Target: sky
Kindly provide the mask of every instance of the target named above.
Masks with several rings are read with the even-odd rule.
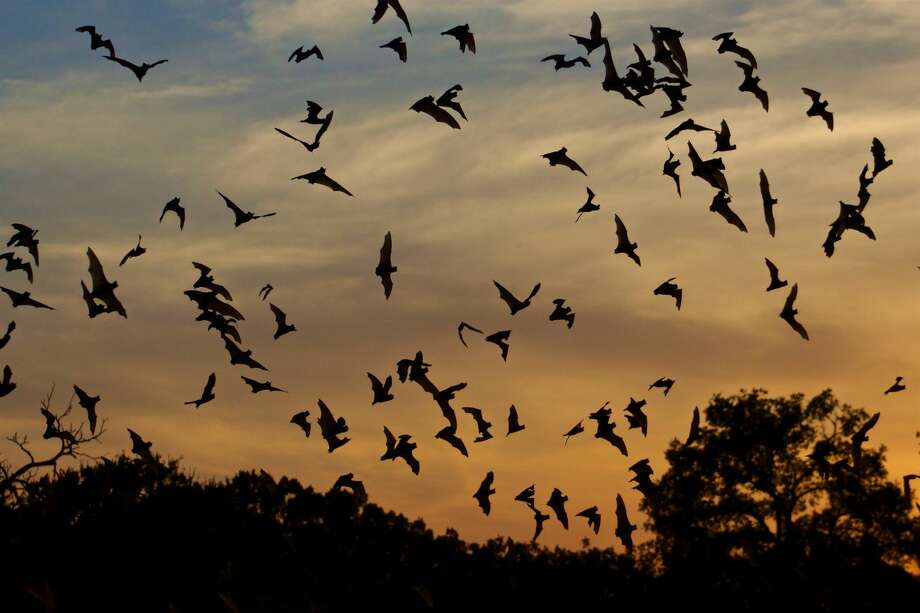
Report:
[[[0,362],[11,366],[18,389],[0,401],[0,433],[27,433],[42,450],[39,402],[55,385],[54,406],[67,405],[73,383],[99,396],[107,431],[91,452],[111,455],[130,447],[126,427],[137,431],[165,457],[180,458],[201,477],[223,477],[239,469],[262,468],[326,490],[342,472],[355,472],[374,502],[475,541],[499,535],[530,539],[533,516],[514,496],[533,482],[542,507],[555,486],[567,494],[569,515],[596,504],[605,518],[597,538],[575,517],[570,530],[548,521],[541,543],[577,547],[583,537],[612,546],[615,497],[622,493],[635,524],[643,521],[626,467],[645,456],[660,475],[668,442],[686,436],[692,410],[716,394],[761,387],[776,395],[832,389],[842,401],[883,414],[870,443],[886,445],[893,479],[918,468],[918,415],[920,258],[913,190],[920,132],[920,8],[900,0],[683,1],[403,0],[414,36],[390,13],[372,26],[372,0],[76,1],[0,5],[0,229],[18,221],[39,229],[41,259],[32,288],[20,272],[3,273],[1,285],[32,292],[55,311],[0,308],[0,326],[15,318],[17,329]],[[590,56],[591,66],[556,72],[539,58],[553,53],[582,54],[568,34],[586,35],[596,9],[622,74],[637,42],[651,58],[650,24],[681,29],[690,67],[687,111],[663,120],[664,96],[647,97],[644,109],[602,90],[601,51]],[[366,371],[384,377],[421,349],[437,385],[469,382],[453,405],[480,407],[497,438],[477,445],[473,420],[460,414],[460,434],[471,451],[468,460],[434,437],[444,422],[432,399],[414,384],[394,384],[395,401],[373,407]],[[198,277],[191,261],[206,262],[246,317],[239,327],[244,343],[286,393],[252,395],[239,376],[263,373],[230,366],[222,343],[183,294]],[[707,210],[714,191],[690,174],[685,134],[666,143],[662,137],[687,116],[709,127],[728,121],[738,150],[723,154],[735,209],[751,231],[743,234]],[[882,139],[894,164],[874,183],[866,217],[878,240],[849,232],[829,260],[820,247],[841,200],[853,202],[873,136]],[[87,318],[78,281],[88,280],[86,247],[97,252],[129,315]],[[710,38],[727,30],[755,53],[771,111],[737,89],[742,74]],[[330,455],[316,428],[308,440],[288,419],[306,408],[315,422],[319,397],[348,422],[351,442]],[[629,448],[628,459],[588,431],[563,446],[562,433],[608,400]],[[458,83],[468,120],[456,131],[409,110],[412,102]],[[812,339],[806,343],[777,317],[787,293],[766,292],[766,256],[799,288],[797,307]],[[141,82],[89,48],[89,37],[73,29],[93,23],[128,60],[168,59]],[[336,113],[319,149],[312,153],[274,131],[275,126],[308,138],[303,108],[309,98]],[[422,473],[415,477],[402,462],[382,462],[384,427],[414,436]],[[461,319],[489,332],[513,329],[508,362],[473,333],[464,349],[455,333]],[[374,272],[383,236],[392,232],[395,289],[387,301]],[[266,282],[298,331],[275,341],[273,314],[256,293]],[[835,115],[835,131],[807,116],[803,86],[822,91]],[[763,167],[776,197],[777,236],[770,238],[763,220],[757,177]],[[511,318],[493,283],[495,279],[522,298],[537,281],[543,285],[532,306]],[[649,436],[627,430],[622,411],[631,397],[648,400]],[[321,167],[356,195],[354,199],[290,178]],[[614,212],[625,221],[643,266],[614,253]],[[237,228],[216,189],[247,209],[278,214]],[[488,470],[496,472],[492,514],[485,518],[471,496]],[[464,54],[441,31],[467,22],[476,36],[477,54]],[[540,156],[565,145],[589,176],[550,166]],[[681,158],[682,199],[660,170],[670,147]],[[554,298],[564,298],[577,314],[573,329],[547,319]],[[157,223],[162,206],[179,195],[189,217],[181,233],[173,217]],[[672,276],[685,291],[682,310],[651,290]],[[197,409],[182,404],[197,397],[210,372],[217,372],[216,400]],[[286,62],[293,48],[320,46],[326,61]],[[398,35],[409,42],[408,64],[379,46]],[[510,404],[517,406],[526,431],[504,437]],[[602,208],[573,223],[589,186]],[[148,253],[117,267],[140,233]],[[668,397],[646,387],[661,376],[678,381]],[[691,136],[704,158],[711,154],[712,136]],[[906,392],[884,396],[895,375],[905,376]],[[13,460],[17,450],[3,441],[0,452]]]

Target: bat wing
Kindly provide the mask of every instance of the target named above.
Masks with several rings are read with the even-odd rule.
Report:
[[[391,260],[392,250],[392,240],[391,233],[387,232],[385,236],[384,241],[380,249],[380,257],[378,267],[380,269],[390,269],[392,264]]]
[[[273,128],[278,132],[283,135],[305,146],[308,144],[308,143],[279,128]]]
[[[282,327],[286,325],[286,315],[281,309],[274,305],[275,304],[270,303],[269,305],[271,310],[274,315],[275,321],[277,326]]]
[[[113,61],[137,74],[140,68],[139,66],[129,61],[119,57],[104,56],[104,59],[111,61]]]
[[[530,293],[524,302],[527,302],[537,295],[541,287],[541,283],[540,283],[535,284],[535,285]]]
[[[500,299],[504,301],[510,308],[516,305],[520,304],[520,301],[508,290],[503,286],[496,281],[492,280],[494,284],[499,291]]]
[[[811,99],[813,103],[818,103],[821,97],[821,93],[814,90],[808,88],[802,87],[802,92],[806,95]]]
[[[314,182],[327,187],[334,191],[341,192],[353,197],[353,194],[337,182],[330,177],[326,176],[323,176],[319,178]]]
[[[216,382],[216,373],[212,372],[209,376],[203,390],[202,397],[208,397],[212,395]]]
[[[373,25],[379,22],[385,14],[388,8],[389,4],[388,0],[378,0],[374,10],[371,20]]]
[[[245,214],[243,210],[238,206],[230,199],[220,192],[218,190],[218,193],[222,198],[225,202],[226,206],[234,213],[237,223],[240,223],[240,220],[245,219]]]
[[[405,25],[409,34],[410,34],[411,36],[412,32],[407,13],[403,8],[398,0],[389,0],[389,4],[394,10],[397,16]]]
[[[102,266],[98,258],[92,249],[88,247],[87,252],[89,263],[88,273],[89,271],[92,281],[93,293],[95,293],[101,289],[109,285],[109,283],[105,276]]]

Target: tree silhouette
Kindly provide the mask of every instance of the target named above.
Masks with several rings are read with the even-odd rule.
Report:
[[[47,396],[40,401],[40,411],[45,421],[45,429],[43,439],[57,441],[58,446],[55,451],[44,457],[37,457],[32,450],[28,435],[15,433],[5,439],[16,446],[28,459],[22,464],[16,467],[0,455],[0,501],[7,502],[10,497],[18,499],[21,491],[34,477],[42,469],[58,470],[60,461],[67,459],[96,459],[83,451],[86,445],[99,439],[105,431],[106,419],[102,420],[96,432],[86,432],[86,424],[82,422],[74,423],[66,421],[72,412],[74,396],[72,395],[66,408],[59,412],[54,411],[51,404],[54,393],[53,386]]]
[[[910,519],[910,506],[895,483],[889,482],[883,462],[885,448],[864,446],[857,463],[851,438],[870,418],[866,411],[839,403],[828,389],[806,402],[804,394],[769,398],[762,389],[727,397],[716,395],[707,407],[699,438],[689,445],[673,440],[665,456],[671,467],[662,476],[653,496],[642,503],[654,535],[654,549],[667,575],[681,586],[675,592],[716,590],[735,599],[735,605],[745,609],[776,608],[793,604],[813,610],[829,607],[850,610],[898,599],[904,590],[885,593],[887,583],[913,582],[902,569],[920,561],[920,522]]]

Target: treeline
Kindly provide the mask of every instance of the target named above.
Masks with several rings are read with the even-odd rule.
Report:
[[[454,530],[436,536],[424,523],[387,511],[349,491],[316,492],[292,479],[245,471],[223,481],[202,481],[171,462],[165,464],[124,457],[26,480],[0,502],[0,611],[242,612],[321,611],[575,611],[600,610],[803,611],[906,611],[920,603],[920,580],[912,573],[920,562],[920,522],[907,495],[885,473],[883,448],[860,447],[855,466],[853,437],[870,417],[863,411],[839,404],[828,391],[807,401],[801,395],[771,399],[756,391],[712,399],[696,438],[689,443],[674,441],[667,453],[668,467],[642,505],[653,538],[628,554],[588,547],[574,552],[496,538],[481,544],[463,542]]]

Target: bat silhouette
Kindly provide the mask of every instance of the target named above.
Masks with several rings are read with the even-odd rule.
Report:
[[[761,78],[753,75],[754,67],[747,63],[736,61],[735,63],[743,72],[744,78],[738,89],[742,92],[748,92],[754,95],[761,103],[766,112],[769,108],[769,101],[767,92],[761,88],[759,84]]]
[[[788,282],[785,280],[780,280],[778,267],[769,259],[765,257],[765,262],[770,275],[770,283],[766,290],[767,292],[787,286]]]
[[[188,405],[194,404],[196,408],[197,408],[215,399],[214,389],[216,382],[216,373],[212,372],[209,376],[206,382],[199,398],[195,400],[186,402],[183,404]]]
[[[292,332],[296,331],[296,327],[292,324],[288,324],[287,319],[287,315],[279,308],[271,303],[269,305],[275,319],[276,326],[276,330],[273,336],[274,340],[278,340],[280,337]]]
[[[103,303],[104,307],[103,313],[110,313],[115,312],[126,318],[127,316],[125,308],[115,295],[114,291],[118,286],[117,282],[110,282],[106,277],[100,261],[92,249],[88,247],[87,254],[89,265],[88,271],[91,277],[92,285],[90,296],[93,301],[97,300]]]
[[[665,176],[671,177],[673,179],[676,186],[679,197],[682,197],[680,183],[680,178],[677,172],[677,169],[681,164],[680,160],[676,159],[673,153],[670,149],[668,149],[669,155],[668,159],[664,163],[662,173]]]
[[[476,328],[465,322],[461,321],[457,329],[460,340],[462,344],[466,347],[468,346],[464,339],[463,334],[463,329],[468,329],[479,334],[483,334],[482,330]]]
[[[367,375],[371,383],[373,396],[371,405],[387,402],[394,399],[394,395],[390,393],[393,383],[392,376],[387,376],[384,384],[382,381],[373,374],[367,371]]]
[[[228,290],[223,286],[215,283],[214,276],[210,274],[212,269],[206,265],[196,262],[191,263],[199,272],[199,277],[193,285],[194,288],[204,288],[217,295],[232,301],[232,297]],[[237,313],[233,316],[238,319],[243,319],[241,314]]]
[[[694,407],[688,436],[683,446],[688,446],[700,439],[700,413],[698,407]]]
[[[688,155],[691,161],[692,166],[691,174],[704,180],[716,189],[729,193],[727,181],[723,173],[725,169],[724,164],[720,158],[714,158],[707,160],[702,160],[691,143],[688,140]]]
[[[16,328],[16,324],[15,321],[11,321],[8,325],[7,329],[4,335],[0,339],[0,350],[6,347],[10,340],[13,332]]]
[[[311,412],[304,410],[293,415],[291,418],[289,423],[294,424],[301,428],[306,438],[309,438],[311,431],[312,425],[307,419]]]
[[[264,391],[273,392],[281,392],[286,393],[286,391],[272,385],[271,381],[262,382],[249,378],[245,376],[241,376],[241,378],[246,384],[250,386],[252,394],[256,394]]]
[[[22,293],[4,287],[0,287],[0,291],[3,291],[10,299],[13,307],[19,307],[24,306],[54,310],[53,307],[49,306],[31,298],[31,293],[27,291]]]
[[[853,467],[855,471],[860,469],[862,457],[862,444],[869,440],[868,433],[878,423],[880,416],[880,412],[875,412],[851,437],[851,446],[853,461]]]
[[[249,211],[244,211],[230,199],[219,191],[216,192],[218,193],[224,201],[226,206],[233,212],[235,219],[234,224],[236,228],[253,220],[273,216],[277,213],[273,212],[257,215]]]
[[[336,449],[344,445],[351,440],[349,437],[338,437],[348,431],[348,427],[343,417],[335,418],[326,404],[319,398],[318,403],[320,411],[320,416],[317,423],[320,428],[322,438],[328,443],[328,452],[331,453]]]
[[[5,261],[5,270],[8,272],[12,272],[18,270],[25,272],[29,283],[33,283],[34,279],[32,266],[31,264],[16,256],[15,252],[6,252],[0,255],[0,261]]]
[[[243,315],[238,310],[228,303],[221,301],[217,292],[213,290],[206,291],[194,290],[187,290],[183,293],[203,311],[209,311],[234,320],[244,320]]]
[[[736,227],[741,231],[746,233],[747,229],[744,223],[738,215],[730,208],[731,198],[726,192],[720,190],[714,197],[709,210],[718,214],[724,218],[728,223]]]
[[[508,422],[508,430],[506,437],[512,434],[526,429],[526,426],[520,423],[518,413],[516,407],[512,404],[509,409]]]
[[[617,525],[614,533],[628,552],[633,550],[632,532],[636,530],[637,526],[630,523],[625,504],[620,494],[617,494],[616,501],[616,513]]]
[[[341,192],[349,196],[354,196],[351,192],[327,175],[325,167],[318,168],[320,169],[294,177],[290,180],[305,180],[309,183],[324,186],[335,192]]]
[[[392,240],[391,233],[387,232],[380,250],[380,255],[378,264],[375,270],[375,275],[380,278],[385,294],[385,300],[389,298],[393,288],[392,274],[398,271],[397,267],[392,265]]]
[[[485,341],[496,345],[500,348],[503,361],[507,361],[507,357],[510,347],[508,341],[511,334],[511,330],[502,330],[504,331],[499,331],[485,337]]]
[[[258,295],[263,302],[265,300],[274,288],[270,283],[262,287],[259,291]]]
[[[674,75],[688,76],[688,65],[685,52],[680,41],[684,33],[673,28],[650,26],[652,34],[652,40],[655,51],[654,60],[666,66]]]
[[[590,67],[590,64],[587,58],[581,56],[570,59],[566,59],[565,54],[554,54],[543,58],[539,61],[544,62],[550,61],[554,62],[554,67],[555,71],[559,71],[561,69],[568,69],[580,64],[586,67]]]
[[[558,298],[553,300],[554,309],[550,314],[548,319],[551,321],[558,321],[562,320],[567,322],[567,328],[571,329],[574,323],[576,314],[572,312],[572,308],[568,306],[563,306],[566,299]]]
[[[564,446],[567,446],[567,442],[571,437],[584,432],[584,428],[580,420],[576,425],[571,428],[563,435],[565,439]]]
[[[420,465],[413,453],[416,448],[418,444],[410,442],[411,436],[405,434],[399,435],[398,440],[385,425],[384,432],[386,439],[386,449],[380,460],[389,460],[393,461],[397,458],[401,458],[407,463],[414,474],[419,475]]]
[[[92,396],[75,384],[73,388],[78,400],[78,404],[87,411],[88,422],[91,434],[95,434],[97,419],[96,406],[101,400],[100,395]]]
[[[883,393],[886,395],[890,393],[896,393],[905,390],[906,386],[901,383],[903,376],[897,376],[894,384],[893,384]]]
[[[7,246],[16,246],[26,248],[34,260],[36,267],[39,267],[39,256],[38,245],[40,241],[36,237],[38,231],[31,228],[23,224],[17,223],[11,224],[15,231],[7,243]]]
[[[547,504],[554,512],[558,520],[567,531],[568,529],[568,518],[564,504],[569,499],[558,488],[554,488],[548,501]]]
[[[639,266],[641,266],[641,262],[640,258],[636,252],[638,245],[637,243],[631,243],[625,226],[621,219],[616,213],[614,218],[616,229],[616,234],[618,242],[613,254],[624,253]]]
[[[647,458],[637,462],[629,467],[629,471],[633,472],[634,476],[630,481],[635,483],[634,489],[640,492],[647,499],[653,495],[655,487],[650,478],[653,473],[653,471]]]
[[[539,291],[541,287],[541,283],[536,283],[529,295],[523,300],[518,299],[508,290],[496,281],[492,281],[498,290],[500,299],[506,303],[510,310],[512,316],[518,312],[530,306],[532,300]]]
[[[490,496],[496,493],[496,491],[493,487],[494,477],[493,471],[489,471],[484,478],[479,487],[473,496],[477,501],[480,507],[486,516],[490,515],[491,507]]]
[[[655,388],[663,389],[663,395],[667,396],[675,383],[675,380],[668,378],[663,377],[658,379],[654,382],[648,386],[648,390]]]
[[[230,361],[231,365],[243,365],[253,369],[268,371],[268,369],[251,357],[253,352],[250,350],[243,350],[228,338],[223,337],[225,347],[230,357]]]
[[[713,152],[724,152],[736,150],[736,145],[731,143],[731,133],[728,125],[724,117],[721,122],[720,129],[715,135],[716,148]]]
[[[440,430],[434,437],[438,439],[446,442],[461,453],[465,457],[470,457],[464,442],[457,434],[457,430],[455,424],[450,424]]]
[[[598,534],[601,526],[601,517],[597,506],[592,506],[576,514],[579,517],[585,517],[590,528],[592,528],[595,534]]]
[[[670,296],[675,299],[677,310],[680,310],[682,302],[682,289],[678,285],[672,282],[677,278],[671,277],[653,290],[653,295],[659,295]]]
[[[589,419],[595,420],[597,424],[597,430],[594,436],[607,441],[621,452],[624,456],[628,456],[627,448],[623,439],[614,432],[616,425],[609,420],[612,412],[608,407],[609,402],[605,402],[604,406],[588,415]]]
[[[0,398],[7,396],[15,390],[18,385],[12,381],[12,371],[9,365],[5,365],[3,372],[3,376],[0,380]]]
[[[827,257],[833,256],[835,243],[841,239],[846,230],[854,230],[863,234],[874,241],[876,238],[872,229],[866,225],[865,218],[861,213],[858,205],[851,205],[841,201],[838,216],[830,225],[828,234],[823,245],[824,250]]]
[[[136,246],[126,253],[120,262],[118,266],[123,266],[129,259],[139,257],[144,254],[148,250],[141,246],[141,242],[142,236],[138,234],[138,242]]]
[[[568,35],[575,40],[577,44],[585,48],[589,55],[596,49],[603,45],[607,41],[602,35],[602,26],[601,21],[597,13],[594,11],[590,17],[590,26],[589,37],[584,37],[572,34]]]
[[[803,87],[802,92],[811,99],[811,105],[806,111],[807,117],[819,117],[824,120],[829,130],[833,131],[834,122],[833,113],[828,110],[828,101],[821,102],[820,99],[822,95],[821,93],[811,89]]]
[[[320,60],[324,60],[324,56],[318,46],[314,45],[313,47],[305,51],[302,45],[291,53],[287,61],[291,63],[292,59],[295,63],[299,63],[309,58],[314,55]]]
[[[775,222],[773,210],[773,206],[777,204],[778,200],[771,195],[769,181],[767,176],[763,169],[760,169],[759,175],[760,177],[760,190],[763,203],[764,216],[770,235],[775,237]]]
[[[858,201],[857,209],[861,212],[867,204],[871,196],[871,195],[867,188],[874,183],[874,177],[869,177],[868,175],[869,167],[866,163],[860,173],[859,180]]]
[[[442,411],[443,416],[447,419],[451,428],[456,428],[457,424],[457,420],[455,412],[449,403],[455,398],[455,393],[464,389],[467,387],[467,383],[463,382],[447,387],[443,389],[439,389],[425,377],[424,379],[419,379],[420,385],[429,392]]]
[[[140,83],[151,68],[153,68],[168,61],[167,59],[158,60],[152,63],[143,62],[140,66],[132,62],[118,57],[108,56],[104,56],[104,59],[115,62],[131,71],[137,78]]]
[[[186,214],[185,208],[180,205],[180,197],[177,196],[168,201],[164,206],[159,219],[161,224],[167,212],[173,212],[179,219],[180,232],[184,229]]]
[[[460,51],[465,53],[468,48],[472,54],[476,54],[476,45],[474,36],[468,24],[456,26],[440,33],[443,36],[452,36],[458,41]]]
[[[468,120],[462,107],[456,99],[459,94],[463,89],[462,85],[456,84],[445,91],[435,102],[437,106],[450,109],[456,112],[465,120]]]
[[[353,473],[346,473],[339,476],[330,490],[338,490],[343,487],[349,488],[353,494],[362,504],[367,501],[368,496],[366,490],[362,481],[354,479]]]
[[[873,172],[872,177],[873,179],[880,173],[895,163],[892,160],[886,159],[886,151],[882,142],[876,137],[872,139],[871,152],[873,159]]]
[[[535,527],[535,531],[533,536],[531,540],[532,543],[535,543],[537,539],[542,532],[544,522],[550,518],[550,515],[542,512],[538,510],[535,506],[531,505],[531,508],[534,512]]]
[[[433,118],[436,122],[443,123],[454,129],[461,129],[460,125],[454,117],[442,107],[437,105],[433,96],[429,95],[420,99],[413,103],[410,109],[419,113],[424,113]]]
[[[646,404],[646,400],[637,401],[631,397],[628,404],[624,411],[629,427],[628,429],[632,429],[639,428],[643,435],[643,437],[647,436],[648,418],[642,409]]]
[[[404,64],[407,60],[407,45],[401,36],[400,36],[380,46],[380,48],[387,48],[392,50],[397,53],[399,60]]]
[[[738,44],[733,32],[727,32],[716,35],[711,39],[719,42],[718,54],[733,53],[744,59],[755,69],[757,68],[757,62],[755,57],[750,50]]]
[[[308,142],[300,139],[294,136],[286,131],[276,127],[275,130],[282,135],[296,142],[301,144],[307,151],[312,152],[318,148],[319,144],[319,139],[315,138],[313,142]]]
[[[603,41],[604,51],[603,63],[605,70],[605,76],[602,82],[602,89],[606,92],[615,92],[620,94],[626,99],[631,101],[644,108],[644,106],[640,99],[629,88],[626,83],[618,74],[613,58],[611,46],[605,38]]]
[[[321,105],[313,101],[309,100],[306,103],[306,107],[307,117],[299,122],[316,125],[322,125],[329,121],[333,111],[330,111],[324,119],[319,116],[323,109]]]
[[[550,166],[561,165],[573,171],[580,172],[586,176],[587,174],[578,163],[568,156],[567,151],[567,147],[562,146],[560,149],[542,155],[541,157],[548,160]]]
[[[679,124],[664,136],[666,141],[679,134],[684,131],[689,131],[687,130],[698,132],[710,131],[715,133],[716,131],[711,128],[698,124],[690,117]]]
[[[575,221],[576,223],[580,220],[581,216],[585,213],[596,211],[600,209],[599,205],[593,202],[595,195],[591,188],[587,186],[587,200],[577,211],[578,214]]]
[[[513,500],[523,502],[533,509],[535,502],[535,484],[532,484],[520,492]]]
[[[149,464],[155,464],[156,461],[150,450],[153,443],[145,440],[136,432],[129,428],[127,430],[129,433],[132,444],[132,452],[145,462]]]
[[[797,321],[796,316],[799,312],[794,307],[794,303],[797,297],[798,289],[797,283],[792,286],[789,294],[786,299],[782,310],[779,317],[788,323],[790,327],[794,330],[805,340],[809,340],[808,334],[805,328],[801,323]]]
[[[114,58],[116,54],[113,44],[110,39],[106,39],[99,33],[98,33],[94,25],[85,25],[75,29],[75,31],[82,33],[88,33],[90,36],[91,50],[102,48],[109,50],[109,57]]]
[[[667,76],[655,80],[655,88],[660,90],[665,94],[669,101],[670,105],[660,116],[660,118],[666,118],[677,114],[683,111],[684,107],[682,103],[687,101],[687,96],[684,90],[692,85],[681,77],[681,78]]]
[[[474,407],[463,407],[462,410],[466,413],[472,416],[476,423],[479,435],[474,441],[474,443],[479,443],[493,438],[493,436],[489,430],[491,428],[492,424],[484,418],[482,411],[478,408]]]
[[[410,36],[412,32],[408,17],[405,11],[398,0],[377,0],[373,15],[371,20],[373,24],[377,24],[386,13],[388,8],[392,8],[396,15],[405,25]]]

